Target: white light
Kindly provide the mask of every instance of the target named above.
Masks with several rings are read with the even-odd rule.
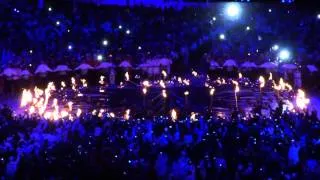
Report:
[[[49,6],[48,11],[51,12],[52,10],[51,6],[50,8]]]
[[[276,43],[273,47],[272,45],[272,50],[276,51],[280,48],[279,47]]]
[[[285,50],[281,50],[279,54],[279,56],[280,60],[288,60],[290,57],[290,52],[288,50],[284,49]]]
[[[248,31],[251,29],[250,26],[247,26],[246,29]]]
[[[235,3],[229,3],[226,8],[226,13],[229,17],[233,18],[239,16],[240,14],[240,8],[239,4]]]
[[[56,25],[59,26],[60,25],[60,21],[56,21]]]
[[[29,50],[29,53],[32,54],[33,52],[33,50]]]
[[[318,14],[317,17],[317,19],[320,19],[320,14]]]
[[[70,50],[72,50],[73,46],[72,48],[72,45],[69,45],[68,48]]]
[[[141,46],[138,46],[138,50],[141,50],[142,49]]]
[[[216,17],[213,17],[212,20],[215,21],[216,21]]]
[[[109,45],[108,44],[108,41],[107,40],[103,40],[102,44],[105,46]]]
[[[126,34],[130,34],[130,30],[126,30]]]
[[[70,29],[68,29],[67,31],[69,34],[70,30]]]
[[[117,27],[120,29],[122,29],[122,26],[120,25]]]
[[[272,9],[269,9],[268,12],[271,13],[272,11]]]
[[[225,39],[225,35],[224,34],[220,34],[219,37],[220,40],[224,40]]]
[[[100,53],[97,57],[98,62],[99,61],[103,60],[103,57]]]

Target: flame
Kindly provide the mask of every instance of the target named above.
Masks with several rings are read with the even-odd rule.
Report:
[[[130,77],[128,72],[126,72],[125,75],[125,81],[130,81]]]
[[[196,117],[197,113],[191,112],[190,119],[193,121],[197,121],[199,119],[196,119]]]
[[[82,110],[79,108],[78,107],[76,114],[77,117],[80,117],[82,113]]]
[[[175,109],[172,109],[171,112],[171,119],[174,121],[178,120],[177,119],[177,113]]]
[[[83,88],[84,87],[88,87],[88,85],[86,79],[82,79],[80,80],[82,83]]]
[[[192,71],[192,75],[196,77],[198,76],[198,73],[196,71]]]
[[[104,82],[105,76],[100,76],[99,84],[104,85],[106,83]]]
[[[298,90],[296,97],[296,103],[297,107],[301,109],[302,110],[306,108],[308,107],[306,106],[310,103],[310,99],[306,98],[305,92],[303,90],[299,89]]]
[[[178,82],[181,83],[182,83],[182,78],[180,77],[178,77]]]
[[[142,90],[143,94],[145,95],[147,92],[147,88],[145,86]]]
[[[72,88],[75,92],[76,90],[76,85],[77,87],[76,81],[74,77],[71,78]]]
[[[162,72],[161,72],[165,79],[167,76],[167,75],[166,71],[162,70]]]
[[[260,76],[259,79],[260,86],[258,87],[263,88],[265,85],[265,80],[263,76]]]
[[[67,105],[68,105],[68,109],[70,113],[72,110],[73,102],[69,101]]]
[[[167,98],[167,95],[166,90],[162,90],[162,94],[163,98]]]
[[[186,96],[190,95],[189,94],[189,91],[185,91],[184,94]]]
[[[28,90],[24,89],[22,95],[21,100],[20,107],[24,107],[27,106],[30,102],[31,104],[33,100],[33,96],[30,90]]]
[[[190,85],[190,80],[186,79],[185,80],[184,78],[183,83],[188,86]]]
[[[145,80],[145,82],[144,80],[142,84],[144,85],[142,86],[148,87],[152,86],[151,85],[149,81]]]
[[[273,75],[270,71],[269,73],[269,80],[272,80],[273,79]]]
[[[115,117],[115,114],[112,112],[110,112],[109,115],[112,119],[113,118]]]
[[[243,76],[241,72],[240,71],[238,75],[239,79],[243,78]]]
[[[210,96],[213,96],[215,91],[214,87],[213,89],[212,87],[210,90]]]
[[[66,86],[65,82],[63,81],[61,81],[61,90],[63,90]]]
[[[128,109],[125,111],[124,118],[126,120],[128,120],[130,117],[130,109]]]
[[[162,88],[166,88],[165,82],[162,80],[161,79],[159,84]]]
[[[234,89],[235,93],[236,93],[240,92],[239,83],[236,81],[232,80],[232,82],[235,86],[235,91]]]

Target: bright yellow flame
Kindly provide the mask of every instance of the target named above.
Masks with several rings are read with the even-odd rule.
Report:
[[[34,108],[36,107],[32,106],[29,108],[29,114],[34,114],[36,109]]]
[[[310,102],[310,99],[306,98],[305,92],[303,90],[299,89],[298,90],[296,97],[296,103],[297,107],[303,110],[304,109],[305,109]]]
[[[128,72],[126,72],[125,75],[125,81],[130,81],[130,77]]]
[[[61,113],[60,113],[62,118],[68,117],[69,115],[69,113],[67,111],[63,110],[62,109]]]
[[[265,80],[263,76],[260,76],[259,79],[260,86],[258,87],[263,88],[265,85]]]
[[[165,82],[162,80],[161,79],[159,84],[162,88],[166,88]]]
[[[167,98],[167,95],[166,90],[162,90],[162,94],[163,98]]]
[[[125,111],[124,118],[126,120],[128,120],[130,117],[130,109],[128,109]]]
[[[142,90],[144,95],[147,93],[147,88],[145,86]]]
[[[165,79],[167,76],[167,75],[166,71],[162,70],[162,72],[161,72]]]
[[[215,91],[214,87],[213,89],[212,87],[210,90],[210,96],[213,96]]]
[[[23,107],[27,106],[30,102],[31,104],[33,100],[33,97],[31,91],[29,90],[24,89],[22,94],[20,106]]]
[[[99,84],[104,85],[106,83],[104,82],[105,76],[100,76]]]
[[[177,120],[177,113],[175,109],[172,109],[171,112],[171,118],[173,121]]]
[[[190,95],[189,94],[189,91],[185,91],[184,94],[186,96]]]
[[[73,103],[73,102],[69,101],[67,105],[68,105],[68,109],[70,113],[72,111]]]
[[[269,80],[272,80],[273,79],[273,75],[270,71],[269,73]]]
[[[76,114],[77,117],[80,117],[82,113],[82,110],[79,108],[78,107]]]

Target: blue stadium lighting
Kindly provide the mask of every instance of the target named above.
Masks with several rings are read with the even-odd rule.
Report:
[[[103,57],[100,53],[97,57],[98,62],[99,61],[102,61],[103,59]]]
[[[237,3],[228,3],[226,7],[226,8],[225,12],[228,17],[232,18],[236,18],[240,15],[241,11],[241,8],[239,4]]]
[[[224,34],[220,34],[219,37],[220,40],[224,40],[225,39],[225,35]]]
[[[284,60],[284,61],[289,59],[290,57],[290,52],[286,49],[282,49],[284,50],[281,50],[279,54],[279,58],[280,60]]]

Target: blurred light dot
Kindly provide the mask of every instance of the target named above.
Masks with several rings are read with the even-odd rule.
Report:
[[[230,3],[232,4],[228,4],[227,7],[226,12],[229,17],[237,17],[240,13],[240,7],[239,5],[235,3]]]
[[[70,50],[72,50],[73,46],[72,48],[72,45],[69,45],[68,48]]]
[[[142,49],[141,46],[138,46],[138,49],[141,50]]]
[[[224,40],[225,39],[225,35],[224,34],[220,34],[219,37],[220,40]]]
[[[276,43],[273,47],[272,45],[272,50],[276,51],[280,48],[279,47]]]
[[[52,10],[51,6],[50,8],[49,6],[48,11],[51,12]]]
[[[320,19],[320,14],[318,14],[317,17],[317,19]]]
[[[102,59],[103,61],[103,56],[101,54],[97,56],[97,60],[101,61]]]
[[[290,57],[290,52],[288,50],[284,49],[285,50],[281,50],[279,54],[279,58],[282,60],[288,60]]]
[[[272,11],[272,9],[269,9],[268,12],[271,13]]]
[[[248,56],[252,55],[250,54],[252,53],[248,53]]]
[[[130,34],[130,30],[126,30],[126,34]]]
[[[103,42],[102,42],[104,46],[107,46],[108,45],[108,41],[107,40],[103,40]]]
[[[67,31],[69,34],[70,30],[70,29],[68,29]]]
[[[58,25],[60,25],[60,21],[56,21],[56,25],[60,26]]]
[[[32,54],[33,52],[33,50],[29,50],[29,53]]]
[[[120,25],[117,27],[120,29],[122,29],[122,26]]]
[[[259,34],[258,39],[260,42],[262,39],[262,38]]]
[[[216,21],[216,17],[213,17],[212,20],[215,21]]]
[[[246,29],[248,31],[251,29],[250,26],[247,26]]]

